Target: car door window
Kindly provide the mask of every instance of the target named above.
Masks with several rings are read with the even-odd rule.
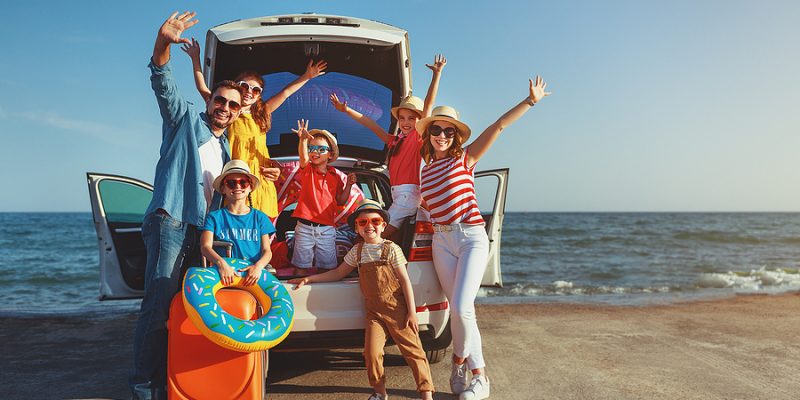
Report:
[[[109,223],[141,223],[152,196],[152,192],[141,187],[125,182],[109,180],[103,180],[98,185],[99,190],[104,212]]]
[[[487,216],[491,217],[494,209],[497,196],[497,192],[499,185],[499,178],[494,175],[489,175],[485,176],[480,176],[475,178],[475,188],[479,209],[485,220]]]

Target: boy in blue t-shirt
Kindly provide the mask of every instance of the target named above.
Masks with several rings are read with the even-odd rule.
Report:
[[[232,243],[232,257],[249,261],[253,264],[238,271],[248,273],[243,283],[247,286],[255,284],[272,257],[269,235],[276,230],[266,214],[248,205],[249,195],[260,183],[259,179],[251,173],[247,164],[240,160],[230,160],[223,168],[222,172],[213,182],[214,189],[225,197],[224,208],[210,212],[206,217],[205,224],[201,229],[201,253],[213,264],[218,266],[222,283],[227,286],[233,283],[235,272],[213,248],[213,240],[218,240]]]

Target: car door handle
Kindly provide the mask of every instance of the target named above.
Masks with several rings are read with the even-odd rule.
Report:
[[[117,233],[128,233],[141,232],[141,227],[134,227],[130,228],[118,228],[114,230],[116,234]]]

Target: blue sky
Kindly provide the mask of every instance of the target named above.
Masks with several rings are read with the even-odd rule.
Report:
[[[89,211],[85,171],[102,171],[152,181],[160,138],[160,118],[149,86],[147,65],[157,28],[172,11],[196,9],[200,22],[188,32],[202,40],[208,28],[231,20],[277,14],[312,11],[380,20],[410,31],[415,93],[424,93],[431,75],[424,65],[440,52],[448,57],[437,103],[455,106],[474,131],[480,131],[526,95],[528,78],[539,72],[555,93],[504,132],[478,169],[512,168],[507,209],[516,211],[800,211],[800,117],[799,40],[800,3],[789,1],[603,1],[497,1],[474,3],[453,1],[359,2],[344,1],[184,2],[29,1],[7,3],[0,21],[0,138],[0,177],[5,184],[0,199],[0,211]],[[191,81],[189,59],[175,47],[173,57],[179,83],[187,97],[199,101]]]

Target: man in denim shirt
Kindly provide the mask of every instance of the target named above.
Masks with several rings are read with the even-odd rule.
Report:
[[[171,299],[179,291],[182,266],[196,258],[197,248],[197,227],[202,226],[208,209],[218,207],[211,184],[229,158],[229,147],[225,134],[226,128],[239,116],[242,96],[240,87],[229,80],[216,84],[204,112],[200,113],[178,93],[168,62],[170,58],[170,45],[190,42],[181,36],[184,30],[196,24],[195,14],[187,12],[180,15],[174,14],[164,22],[158,33],[150,65],[152,85],[163,121],[160,157],[156,167],[153,196],[143,221],[142,233],[147,253],[144,296],[134,338],[134,367],[129,382],[135,399],[165,398],[167,343],[166,323]]]

